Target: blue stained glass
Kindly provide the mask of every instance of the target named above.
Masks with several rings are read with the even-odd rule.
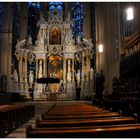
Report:
[[[37,2],[36,6],[39,11],[40,9],[40,4],[41,3]]]
[[[28,16],[28,22],[29,20],[28,25],[28,34],[30,34],[32,38],[32,42],[34,46],[37,36],[36,38],[38,30],[37,25],[38,19],[39,21],[40,9],[40,2],[29,2],[28,5],[29,9]]]
[[[3,7],[0,3],[0,16],[2,14],[4,10],[3,11]]]
[[[57,8],[58,10],[62,11],[62,6],[58,5]]]
[[[62,7],[63,3],[61,2],[50,2],[49,4],[50,6],[49,7],[50,11],[54,11],[52,10],[57,9],[60,11],[64,10],[63,9],[63,5]]]
[[[3,19],[3,15],[4,9],[2,3],[0,3],[0,27],[1,29]]]
[[[51,6],[50,7],[51,12],[54,8],[55,9],[54,5],[53,5]]]
[[[28,6],[29,8],[32,4],[32,2],[28,2]]]
[[[33,4],[31,5],[35,7],[36,6],[35,3],[31,3]]]
[[[28,8],[33,7],[37,9],[38,10],[40,10],[40,2],[28,2]]]
[[[73,20],[72,31],[74,39],[76,40],[78,36],[81,38],[81,42],[83,39],[83,34],[82,30],[83,22],[83,7],[82,3],[76,2],[75,2],[73,7],[72,10]]]

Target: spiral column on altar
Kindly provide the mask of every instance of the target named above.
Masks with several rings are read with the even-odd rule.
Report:
[[[27,83],[27,57],[24,57],[25,61],[24,70],[24,82]]]
[[[63,80],[66,81],[66,59],[64,57],[63,64]]]
[[[19,69],[19,82],[22,82],[23,81],[22,76],[22,57],[20,57],[19,60],[18,71]]]
[[[24,91],[28,91],[28,87],[27,76],[27,56],[24,57],[25,61],[25,63],[24,67],[25,65],[24,70],[24,80],[25,86],[24,87]]]
[[[23,58],[22,55],[19,59],[19,66],[18,64],[19,68],[18,66],[19,74],[19,78],[20,86],[20,90],[23,91],[23,77],[22,68],[23,70],[22,63]]]
[[[42,66],[44,66],[43,69],[43,76],[46,77],[47,77],[47,73],[46,68],[47,70],[46,66],[47,67],[46,63],[46,59],[43,60],[44,65]]]
[[[74,82],[74,59],[72,59],[72,82]]]
[[[36,80],[38,77],[38,59],[36,59]]]

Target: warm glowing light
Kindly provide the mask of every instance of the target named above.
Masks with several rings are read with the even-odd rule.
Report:
[[[99,52],[102,53],[103,51],[103,45],[101,43],[99,46]]]
[[[128,7],[126,11],[127,17],[128,22],[129,21],[134,19],[134,17],[133,8],[129,7],[129,9]]]

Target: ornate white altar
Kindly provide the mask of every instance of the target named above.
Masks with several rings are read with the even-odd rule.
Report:
[[[28,87],[34,87],[34,94],[36,99],[40,97],[44,92],[63,92],[67,94],[67,98],[71,100],[75,99],[75,85],[77,84],[81,86],[81,97],[87,94],[93,93],[94,85],[94,71],[90,64],[90,60],[93,55],[92,45],[91,40],[84,39],[83,43],[79,41],[76,46],[72,37],[71,21],[70,16],[63,21],[63,13],[56,9],[51,12],[50,11],[48,21],[46,21],[41,14],[38,24],[39,30],[37,39],[34,46],[32,44],[32,40],[30,35],[27,40],[22,40],[17,43],[16,48],[15,54],[18,61],[18,80],[20,88],[19,87],[20,91],[24,92],[28,91]],[[47,84],[49,85],[37,84],[36,79],[42,77],[49,77],[60,78],[60,84]],[[34,63],[35,68],[32,72],[28,70],[28,64]],[[81,69],[79,68],[76,72],[75,64],[76,66],[76,61],[81,63]]]

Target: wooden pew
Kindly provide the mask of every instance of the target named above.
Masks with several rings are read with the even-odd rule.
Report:
[[[140,136],[140,124],[121,124],[123,125],[119,125],[103,126],[91,128],[90,127],[85,129],[81,129],[81,127],[80,127],[76,129],[58,129],[60,130],[54,129],[38,128],[34,128],[34,129],[30,126],[29,125],[26,129],[26,138],[139,138]]]
[[[130,137],[132,137],[136,136],[136,137],[140,136],[140,125],[136,125],[131,123],[135,123],[135,119],[131,117],[118,117],[120,113],[111,113],[110,111],[99,108],[93,106],[81,104],[73,105],[57,105],[56,103],[56,105],[52,107],[49,111],[42,115],[42,120],[36,119],[36,128],[32,130],[31,126],[27,127],[26,130],[26,137],[29,138],[81,138],[88,138],[96,137],[94,138],[103,137],[126,137],[129,131]]]
[[[30,115],[31,111],[33,115],[32,106],[33,105],[22,104],[24,105],[19,104],[21,105],[17,104],[19,105],[5,105],[0,107],[0,112],[2,116],[2,119],[8,121],[6,122],[10,125],[11,122],[11,120],[13,124],[11,124],[12,125],[14,125],[10,128],[12,129],[15,128],[19,126],[25,122],[32,117]]]
[[[1,116],[0,114],[0,128],[1,126],[0,131],[0,138],[4,137],[5,135],[6,128],[6,124],[3,120],[2,122]]]
[[[98,108],[94,106],[84,104],[80,104],[74,105],[76,104],[72,105],[64,105],[66,106],[62,105],[57,105],[57,104],[54,106],[53,107],[49,112],[66,112],[64,111],[68,112],[71,111],[69,112],[74,111],[79,111],[77,112],[82,111],[82,112],[85,111],[94,111],[92,112],[96,111],[100,111],[104,109]]]
[[[3,129],[5,129],[5,133],[7,133],[12,130],[13,130],[14,126],[14,121],[13,120],[15,116],[15,110],[11,107],[9,106],[11,105],[3,105],[5,106],[0,106],[0,114],[2,122],[5,124],[5,128]]]
[[[121,115],[119,113],[113,112],[115,113],[109,112],[105,113],[101,113],[93,114],[81,114],[83,113],[79,114],[75,114],[71,115],[72,114],[68,115],[51,115],[47,114],[47,116],[44,112],[44,114],[41,114],[41,119],[44,120],[56,120],[60,119],[58,120],[71,119],[84,119],[97,118],[101,118],[105,117],[103,118],[108,117],[118,117]]]
[[[103,109],[88,105],[82,104],[78,105],[74,106],[76,105],[64,105],[66,106],[62,105],[64,106],[60,105],[56,105],[54,106],[48,111],[45,113],[49,114],[54,115],[52,114],[58,115],[63,114],[61,115],[70,114],[82,114],[80,113],[85,114],[89,114],[101,112],[105,113],[106,112],[111,112],[108,110],[103,110]]]
[[[3,136],[9,133],[13,130],[18,127],[24,123],[28,120],[29,120],[31,116],[31,111],[33,114],[34,109],[33,111],[34,108],[32,104],[24,104],[20,105],[22,104],[15,105],[17,104],[13,104],[9,105],[4,105],[0,106],[0,119],[3,125],[3,127],[1,124],[1,129],[3,129],[2,133],[2,137]]]
[[[61,120],[53,120],[55,121],[51,120],[52,121],[48,120],[39,120],[37,117],[36,122],[36,127],[42,128],[49,127],[69,127],[76,126],[74,127],[78,126],[76,127],[81,126],[95,126],[110,125],[125,124],[135,123],[135,119],[131,117],[111,117],[109,118],[104,118],[92,119],[80,120],[82,119],[70,120],[72,121],[68,120],[67,121]]]
[[[78,112],[82,111],[86,111],[84,112],[89,111],[94,111],[92,112],[96,111],[100,111],[104,109],[97,108],[99,109],[95,109],[94,107],[90,107],[90,108],[86,106],[84,107],[76,108],[73,106],[69,106],[71,107],[54,107],[52,111],[51,109],[50,112],[57,112],[61,111],[59,112],[63,111],[67,111],[65,112],[72,111],[80,111]]]
[[[69,115],[72,114],[70,115],[79,114],[85,114],[86,115],[100,113],[106,113],[111,111],[107,110],[95,111],[65,111],[61,109],[63,111],[57,112],[52,111],[50,112],[46,112],[46,114],[53,115]]]

